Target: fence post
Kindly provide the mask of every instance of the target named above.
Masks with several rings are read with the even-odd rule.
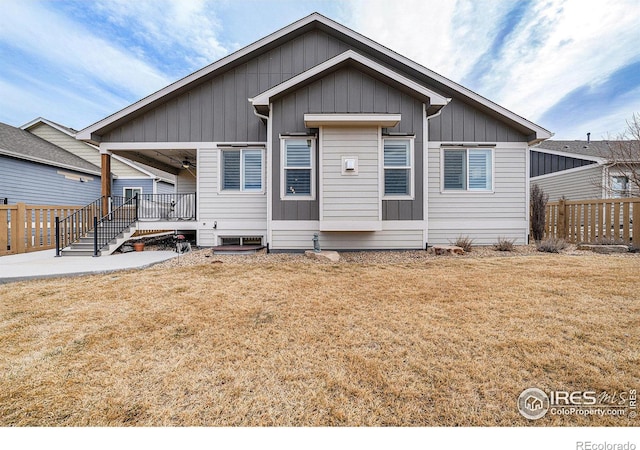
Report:
[[[98,224],[98,220],[97,216],[94,216],[93,226],[94,236],[94,252],[93,256],[96,257],[98,256],[98,230],[97,226]]]
[[[26,207],[24,203],[17,203],[17,221],[16,221],[18,225],[16,230],[16,247],[17,253],[25,253],[25,240],[26,218]]]
[[[632,202],[632,209],[633,207],[632,215],[633,217],[631,226],[632,238],[632,245],[636,248],[640,248],[640,201]]]
[[[568,226],[567,214],[566,207],[566,200],[561,198],[558,203],[558,221],[557,228],[558,238],[562,239],[566,239]]]
[[[58,257],[62,256],[61,255],[60,242],[60,219],[57,215],[55,218],[55,238],[56,252],[55,256]]]

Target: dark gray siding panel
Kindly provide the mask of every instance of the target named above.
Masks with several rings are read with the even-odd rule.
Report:
[[[8,157],[0,156],[0,198],[7,198],[10,204],[20,203],[50,205],[86,205],[99,198],[101,194],[100,176],[86,174],[69,170]],[[57,171],[74,174],[92,180],[84,182],[67,179]]]
[[[439,116],[429,120],[429,137],[431,141],[454,142],[519,142],[528,141],[527,137],[492,117],[454,98],[442,111]]]
[[[570,169],[580,167],[587,165],[596,164],[596,162],[579,158],[569,157],[531,150],[530,176],[534,177],[547,174]]]
[[[262,141],[266,140],[266,127],[253,113],[248,99],[312,67],[349,49],[353,49],[379,62],[385,62],[322,31],[313,29],[224,72],[201,80],[199,84],[175,98],[170,98],[162,105],[104,134],[102,142],[127,142],[206,141],[229,142]],[[430,135],[432,140],[447,141],[525,141],[525,137],[514,129],[454,98],[452,102],[444,108],[442,115],[430,121]],[[334,98],[334,90],[323,91],[322,103],[324,108],[347,112],[362,110],[369,112],[385,112],[399,109],[399,93],[390,93],[385,85],[357,73],[352,73],[353,80],[341,73],[335,81],[338,85],[347,84],[347,96]],[[372,81],[375,93],[374,97],[362,96],[359,89],[348,89],[349,85],[358,86]],[[427,86],[448,96],[455,95],[431,86]],[[372,91],[369,85],[363,92]]]
[[[422,103],[354,68],[347,66],[273,102],[273,191],[273,220],[319,220],[319,201],[280,201],[280,134],[300,132],[316,133],[317,130],[304,129],[304,113],[368,113],[377,112],[402,114],[402,119],[399,125],[385,131],[415,134],[415,199],[411,201],[383,201],[383,220],[423,220],[423,175],[421,170],[423,166],[422,149],[423,145],[422,128]]]

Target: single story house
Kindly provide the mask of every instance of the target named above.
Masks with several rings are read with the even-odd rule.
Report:
[[[12,204],[23,203],[41,205],[85,205],[99,198],[101,194],[101,168],[70,152],[27,131],[0,122],[0,203]]]
[[[519,245],[528,242],[529,147],[550,138],[552,133],[462,86],[316,12],[241,49],[78,132],[77,139],[100,147],[102,173],[108,174],[114,157],[121,156],[176,174],[176,193],[195,193],[196,219],[180,226],[196,230],[198,246],[215,246],[227,243],[260,243],[277,252],[309,249],[316,233],[323,249],[424,249],[428,244],[447,243],[461,235],[472,237],[477,244],[492,244],[500,237],[515,239]],[[108,185],[103,187],[103,195],[111,195]]]
[[[612,157],[610,146],[615,146],[621,144],[616,141],[593,141],[589,139],[585,140],[562,141],[548,140],[536,146],[531,148],[530,185],[536,184],[544,190],[549,196],[549,201],[556,201],[563,197],[568,200],[602,199],[627,197],[639,194],[633,186],[623,168],[611,161]],[[626,144],[633,142],[629,140]]]
[[[153,167],[131,161],[116,155],[113,159],[111,167],[112,194],[130,198],[137,194],[173,194],[175,190],[175,176]],[[75,138],[77,131],[44,118],[40,117],[22,125],[22,129],[58,146],[96,166],[100,165],[100,153],[99,148],[89,143],[80,141]]]

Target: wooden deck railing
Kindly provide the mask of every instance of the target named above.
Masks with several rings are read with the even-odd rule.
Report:
[[[549,202],[546,207],[545,237],[561,238],[573,243],[594,243],[603,242],[632,244],[636,247],[640,247],[640,198],[620,198],[618,199],[603,199]],[[634,224],[637,231],[634,233]]]
[[[0,205],[0,256],[11,254],[15,254],[55,248],[55,217],[66,217],[78,210],[82,206],[56,205],[29,205],[22,203],[10,205]]]

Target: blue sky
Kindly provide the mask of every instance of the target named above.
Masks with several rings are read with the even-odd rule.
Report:
[[[626,120],[640,111],[640,0],[595,1],[579,0],[343,0],[236,0],[0,0],[4,18],[0,28],[0,121],[19,127],[39,115],[79,130],[182,77],[314,11],[319,12],[453,80],[555,133],[554,139],[584,139],[589,131],[594,140],[614,136],[624,130]]]

